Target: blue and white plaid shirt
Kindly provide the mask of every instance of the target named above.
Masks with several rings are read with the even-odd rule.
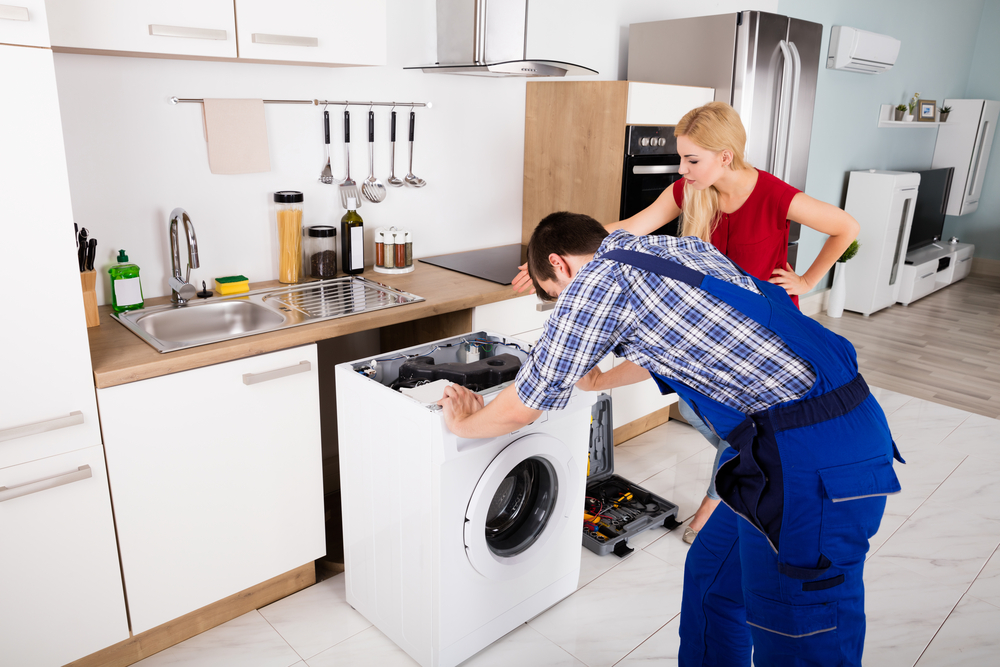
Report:
[[[804,396],[815,382],[815,371],[777,336],[716,297],[698,288],[628,265],[600,258],[610,250],[621,248],[667,257],[687,267],[760,294],[755,284],[714,247],[695,237],[637,236],[617,229],[604,240],[591,262],[581,268],[569,285],[563,290],[539,340],[519,372],[515,384],[520,399],[528,407],[540,410],[562,409],[568,401],[574,384],[611,352],[650,371],[681,382],[723,404],[747,414]]]

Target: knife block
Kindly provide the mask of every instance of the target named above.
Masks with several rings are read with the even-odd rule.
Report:
[[[86,319],[87,328],[98,326],[100,323],[96,293],[96,270],[85,271],[80,273],[83,297]]]

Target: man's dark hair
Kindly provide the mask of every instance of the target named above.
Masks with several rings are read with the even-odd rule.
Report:
[[[541,299],[547,301],[556,300],[540,287],[539,280],[553,280],[557,275],[549,260],[550,254],[554,253],[561,256],[594,254],[609,233],[598,221],[587,215],[563,211],[550,214],[541,220],[530,238],[527,253],[527,268],[536,292]]]

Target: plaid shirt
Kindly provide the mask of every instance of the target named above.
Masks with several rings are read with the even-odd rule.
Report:
[[[760,294],[755,284],[714,247],[694,237],[634,236],[618,229],[604,240],[591,262],[581,268],[569,285],[563,290],[539,340],[519,372],[515,384],[520,399],[528,407],[540,410],[562,409],[568,401],[575,383],[611,352],[648,370],[681,382],[715,400],[746,414],[805,396],[817,378],[810,365],[791,351],[779,337],[717,298],[701,289],[601,257],[608,251],[620,248],[668,257],[692,269]]]

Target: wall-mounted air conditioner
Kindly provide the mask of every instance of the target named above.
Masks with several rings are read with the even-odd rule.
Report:
[[[837,69],[869,74],[878,74],[891,69],[895,62],[901,45],[900,41],[892,37],[844,26],[832,26],[827,63],[827,69]]]

